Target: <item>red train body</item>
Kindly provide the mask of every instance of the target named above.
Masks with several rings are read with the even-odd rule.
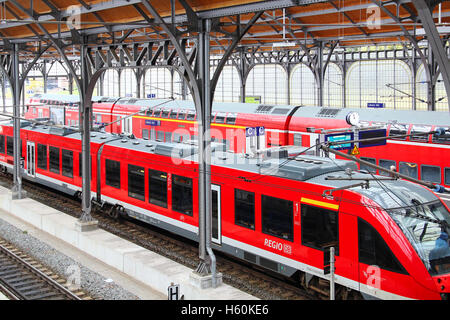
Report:
[[[212,224],[213,248],[287,276],[298,277],[308,286],[313,286],[317,278],[329,279],[323,272],[324,248],[330,245],[336,247],[336,283],[342,287],[341,295],[348,288],[361,292],[366,297],[386,298],[439,299],[448,297],[450,290],[450,257],[431,259],[432,246],[442,230],[449,232],[443,225],[450,222],[449,210],[438,197],[424,187],[403,180],[371,181],[369,189],[347,188],[355,182],[344,180],[332,180],[333,177],[349,178],[344,169],[353,169],[353,178],[368,178],[368,174],[358,171],[354,162],[309,156],[300,156],[293,159],[267,159],[261,163],[234,153],[226,153],[214,150],[212,162],[213,219]],[[198,181],[197,148],[191,145],[139,139],[106,133],[94,133],[91,140],[92,178],[91,188],[99,204],[122,207],[127,215],[197,241],[198,223]],[[81,190],[80,163],[81,143],[79,134],[38,125],[22,127],[21,134],[25,173],[24,178],[73,194]],[[12,169],[11,141],[13,133],[11,124],[5,124],[0,127],[0,163],[5,168]],[[346,187],[335,191],[332,198],[323,196],[324,190]]]
[[[239,153],[248,152],[255,147],[259,148],[289,145],[309,147],[316,143],[317,133],[322,129],[332,129],[349,127],[345,120],[347,113],[357,110],[363,123],[369,125],[385,125],[388,136],[435,130],[439,127],[450,128],[450,114],[442,112],[433,112],[368,109],[346,109],[299,106],[276,106],[234,103],[214,103],[213,107],[211,135],[214,140],[226,143],[226,149]],[[93,105],[94,122],[98,125],[118,121],[104,128],[107,132],[122,133],[132,133],[139,138],[157,139],[161,141],[182,141],[188,139],[196,139],[197,133],[195,110],[192,101],[149,100],[130,98],[119,99],[115,98],[95,97]],[[408,137],[404,139],[388,139],[385,146],[371,147],[360,149],[360,158],[387,168],[395,166],[398,171],[419,179],[450,187],[450,167],[446,161],[450,156],[450,133],[437,139],[427,136],[424,140],[420,137]],[[57,123],[75,126],[78,122],[77,97],[62,95],[38,95],[30,100],[30,106],[25,116],[29,118],[50,117]],[[265,134],[258,137],[246,137],[246,127],[265,127]],[[118,119],[139,111],[143,113],[119,121]]]

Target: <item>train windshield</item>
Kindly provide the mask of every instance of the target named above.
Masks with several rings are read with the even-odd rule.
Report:
[[[389,213],[401,228],[416,250],[427,268],[432,275],[450,273],[450,250],[449,245],[450,223],[450,214],[440,201],[432,201],[434,202],[389,210]]]

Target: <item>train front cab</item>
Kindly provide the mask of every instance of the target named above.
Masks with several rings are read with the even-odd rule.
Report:
[[[402,228],[392,219],[391,214],[376,208],[376,204],[369,200],[361,198],[361,202],[368,210],[362,210],[349,202],[340,206],[340,244],[341,250],[351,250],[343,255],[350,259],[341,263],[341,267],[349,271],[353,261],[357,261],[357,277],[359,284],[359,289],[364,298],[397,299],[417,299],[421,300],[434,299],[448,299],[450,280],[449,274],[450,270],[449,251],[446,258],[434,263],[440,271],[436,272],[436,267],[425,258],[434,246],[435,239],[439,237],[440,231],[432,223],[419,220],[412,222],[412,218],[407,218],[410,230],[414,225],[417,230],[406,235],[401,221]],[[442,210],[449,217],[448,210],[439,201],[430,205],[433,210]],[[422,236],[422,245],[416,241]],[[357,215],[349,212],[365,212]],[[338,262],[336,268],[340,268]]]

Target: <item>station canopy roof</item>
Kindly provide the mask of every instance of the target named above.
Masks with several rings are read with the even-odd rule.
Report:
[[[45,46],[53,45],[45,55],[58,54],[55,43],[62,48],[74,47],[84,39],[89,46],[107,46],[112,44],[135,45],[151,42],[168,41],[169,37],[158,18],[152,14],[149,8],[153,8],[169,28],[175,28],[179,40],[185,39],[185,45],[189,47],[200,29],[198,21],[204,18],[210,18],[212,22],[211,45],[212,53],[222,54],[239,30],[244,29],[257,12],[264,11],[240,41],[240,46],[247,47],[251,50],[268,51],[311,47],[320,42],[328,43],[337,42],[341,47],[358,46],[370,46],[384,44],[409,44],[411,36],[420,41],[425,35],[415,7],[411,0],[382,1],[378,0],[272,0],[264,1],[248,0],[92,0],[0,0],[0,51],[10,50],[12,43],[20,43],[22,54],[36,52]],[[432,12],[434,20],[443,37],[448,37],[450,33],[450,1],[436,1]],[[173,10],[171,3],[176,4]]]

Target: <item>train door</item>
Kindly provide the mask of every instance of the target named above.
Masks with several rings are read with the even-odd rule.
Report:
[[[123,118],[123,128],[122,126],[123,133],[130,134],[132,134],[133,133],[132,128],[132,117],[127,117]]]
[[[211,185],[212,193],[212,209],[211,234],[212,242],[217,243],[215,244],[221,245],[221,197],[220,186],[216,185]]]
[[[35,150],[35,143],[33,142],[29,142],[28,140],[27,145],[27,172],[29,176],[35,177],[35,166],[36,162],[35,155],[36,155]]]

